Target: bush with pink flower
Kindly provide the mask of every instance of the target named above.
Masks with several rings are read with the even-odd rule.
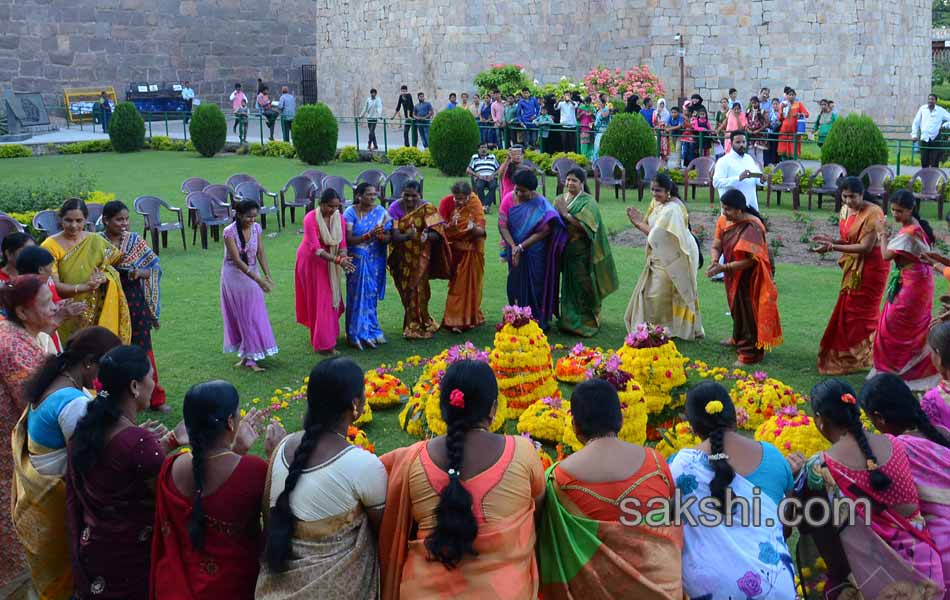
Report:
[[[602,93],[608,94],[612,98],[620,98],[625,101],[630,95],[636,95],[641,98],[647,97],[656,98],[661,97],[666,93],[665,87],[659,77],[651,72],[647,66],[643,65],[623,71],[619,68],[611,69],[600,66],[592,69],[584,79],[584,84],[589,94],[593,96]]]

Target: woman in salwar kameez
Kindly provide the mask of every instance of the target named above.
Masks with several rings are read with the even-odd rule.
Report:
[[[645,264],[626,311],[625,322],[628,332],[632,332],[641,322],[659,325],[669,329],[673,337],[689,340],[704,337],[704,331],[700,312],[696,274],[700,264],[699,248],[689,228],[688,213],[685,204],[678,198],[678,190],[667,174],[658,174],[651,184],[653,200],[645,218],[636,209],[630,208],[627,213],[634,226],[647,236],[647,243]]]
[[[603,299],[619,287],[618,277],[609,242],[609,233],[595,200],[585,189],[586,173],[580,167],[569,170],[565,178],[566,191],[556,202],[557,211],[567,226],[568,240],[564,249],[560,304],[559,327],[564,332],[587,337],[595,336],[600,328],[600,312]]]
[[[349,343],[360,350],[366,345],[373,347],[387,342],[378,321],[378,302],[384,299],[386,286],[386,248],[391,236],[392,221],[386,209],[376,204],[377,189],[364,181],[356,188],[357,203],[347,208],[343,216],[346,223],[347,246],[355,269],[347,275],[346,332]]]
[[[484,210],[478,196],[474,194],[469,183],[461,181],[453,185],[452,194],[442,199],[439,205],[439,212],[445,223],[445,236],[451,251],[451,264],[449,284],[442,327],[454,333],[458,333],[484,324],[485,320],[481,307],[485,264],[484,247],[486,234]]]

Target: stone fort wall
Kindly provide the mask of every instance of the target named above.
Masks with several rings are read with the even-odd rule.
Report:
[[[63,86],[115,86],[120,96],[130,81],[192,80],[200,98],[221,102],[237,80],[251,86],[258,76],[273,85],[299,84],[301,64],[317,64],[320,98],[340,114],[353,114],[372,86],[378,88],[387,111],[393,111],[400,83],[444,106],[448,92],[470,89],[473,76],[491,62],[522,63],[541,82],[580,77],[597,64],[612,68],[646,64],[665,81],[668,100],[679,95],[679,62],[674,34],[682,32],[686,46],[685,93],[698,90],[713,107],[729,87],[737,87],[743,100],[766,84],[776,93],[790,84],[813,112],[820,97],[833,97],[840,112],[862,110],[884,123],[908,123],[929,89],[931,70],[930,46],[931,4],[928,0],[795,0],[589,0],[577,3],[558,0],[227,0],[0,0],[0,87],[43,92],[48,100],[61,101]]]

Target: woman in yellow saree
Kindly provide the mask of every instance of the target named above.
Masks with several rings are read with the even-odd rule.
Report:
[[[84,327],[99,325],[113,332],[127,345],[131,339],[131,324],[128,306],[123,292],[119,275],[113,266],[122,260],[123,254],[102,237],[85,231],[88,209],[82,199],[72,198],[65,201],[59,211],[63,231],[46,239],[41,245],[54,256],[53,276],[59,296],[86,303],[86,308],[77,319],[62,324],[58,331],[64,345],[74,333]]]

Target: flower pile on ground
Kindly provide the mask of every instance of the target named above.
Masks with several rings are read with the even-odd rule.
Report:
[[[363,430],[352,425],[348,428],[347,435],[347,440],[349,443],[362,448],[370,452],[375,454],[375,446],[369,439],[367,435]]]
[[[700,438],[694,434],[689,423],[685,421],[681,421],[672,428],[661,432],[661,441],[657,444],[656,449],[661,455],[668,458],[677,452],[682,449],[696,446],[701,443]]]
[[[737,410],[742,409],[749,417],[742,427],[749,430],[755,430],[767,420],[773,417],[783,408],[796,408],[804,399],[790,387],[780,381],[773,378],[769,378],[765,372],[757,371],[750,377],[738,380],[730,393]]]
[[[366,402],[362,413],[353,424],[359,426],[363,426],[367,424],[372,422],[373,418],[373,413],[372,408],[369,402]]]
[[[586,374],[592,362],[596,359],[602,356],[602,353],[594,349],[586,347],[583,343],[579,343],[573,347],[568,355],[557,360],[555,368],[555,376],[558,381],[566,383],[578,383],[583,381],[587,378]]]
[[[786,456],[797,451],[807,458],[818,452],[829,449],[830,445],[814,425],[812,418],[803,411],[789,407],[780,409],[776,415],[763,422],[756,430],[754,436],[755,440],[768,442],[774,445]]]
[[[517,426],[517,431],[536,439],[557,444],[562,442],[563,435],[565,428],[570,422],[568,415],[570,408],[570,401],[562,400],[558,391],[554,396],[541,399],[536,401],[523,412],[518,419]]]
[[[665,328],[641,322],[627,337],[624,346],[616,352],[622,362],[622,369],[632,375],[642,388],[648,411],[652,415],[658,414],[668,407],[674,405],[672,390],[686,383],[685,365],[689,361],[678,350]]]
[[[546,336],[532,316],[530,307],[506,306],[503,310],[503,322],[498,324],[489,361],[497,377],[499,388],[499,404],[505,398],[508,418],[518,418],[533,402],[546,397],[552,397],[558,390],[557,383],[553,375],[551,349]]]
[[[543,467],[546,470],[553,464],[555,459],[546,451],[545,451],[541,442],[534,440],[531,436],[526,433],[522,433],[522,436],[532,442],[535,447]],[[559,461],[563,459],[561,444],[557,444],[557,460]]]
[[[409,395],[409,390],[405,384],[395,376],[388,373],[381,368],[367,371],[365,375],[365,395],[369,406],[375,408],[387,408],[398,405]]]
[[[745,371],[738,368],[730,369],[723,367],[710,367],[707,363],[698,360],[691,363],[687,366],[687,371],[694,373],[701,378],[721,382],[727,379],[732,380],[746,379],[750,375]]]

